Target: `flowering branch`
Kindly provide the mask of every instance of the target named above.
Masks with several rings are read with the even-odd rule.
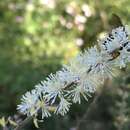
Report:
[[[69,111],[70,107],[73,103],[81,103],[81,96],[83,96],[85,100],[89,101],[88,100],[88,98],[91,97],[92,92],[93,94],[97,89],[97,87],[102,85],[107,78],[112,78],[112,77],[117,75],[117,69],[126,67],[127,63],[130,62],[130,43],[129,39],[130,31],[127,25],[111,30],[113,31],[102,40],[98,41],[98,45],[90,48],[82,53],[81,53],[76,57],[70,61],[67,65],[63,65],[62,69],[61,70],[56,72],[56,74],[51,74],[47,77],[45,81],[40,81],[42,82],[37,85],[36,84],[35,88],[31,91],[24,94],[21,100],[22,101],[20,105],[18,105],[18,110],[29,117],[37,117],[39,110],[41,110],[41,119],[44,119],[46,117],[50,117],[52,113],[50,109],[52,106],[52,108],[56,106],[57,107],[53,110],[53,113],[57,115],[57,114],[64,115]],[[16,130],[20,128],[18,127]]]

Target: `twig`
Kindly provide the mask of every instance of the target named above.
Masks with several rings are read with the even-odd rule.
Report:
[[[9,130],[6,125],[3,129],[4,130]]]
[[[79,130],[81,123],[84,122],[87,117],[90,117],[88,116],[90,112],[95,105],[97,101],[98,97],[99,99],[100,94],[97,94],[94,98],[92,102],[89,106],[84,115],[82,118],[83,119],[81,119],[77,122],[76,129],[77,130]]]
[[[29,123],[31,119],[32,121],[32,116],[31,116],[29,117],[28,117],[20,123],[18,125],[14,130],[21,130],[27,123],[28,125],[28,121]]]

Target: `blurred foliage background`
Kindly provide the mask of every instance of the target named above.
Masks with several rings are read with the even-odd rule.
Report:
[[[103,35],[114,27],[120,25],[120,20],[115,16],[111,14],[115,13],[120,17],[124,24],[130,25],[130,0],[66,0],[0,0],[0,117],[5,116],[14,115],[16,112],[16,105],[20,103],[20,98],[26,91],[31,90],[34,86],[36,84],[45,78],[49,73],[53,73],[61,67],[63,63],[66,63],[80,51],[82,51],[86,48],[94,45],[98,39],[102,37]],[[69,113],[65,117],[54,116],[41,123],[39,130],[89,130],[130,130],[130,70],[128,66],[127,71],[111,82],[106,82],[103,88],[99,90],[99,97],[90,112],[88,117],[84,116],[89,105],[89,103],[84,102],[80,105],[73,105]],[[32,124],[27,129],[29,130],[36,129]],[[94,99],[90,99],[90,101]]]

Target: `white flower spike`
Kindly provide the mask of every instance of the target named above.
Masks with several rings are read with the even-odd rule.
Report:
[[[89,49],[80,54],[76,57],[70,61],[68,65],[63,65],[63,68],[59,71],[56,72],[56,74],[50,74],[46,80],[35,86],[35,89],[34,89],[30,92],[25,93],[22,98],[21,101],[22,101],[20,105],[18,105],[18,110],[22,113],[28,115],[26,116],[31,116],[35,115],[36,117],[40,112],[42,116],[42,118],[51,116],[51,113],[49,107],[55,107],[56,105],[56,109],[52,112],[54,112],[54,114],[59,114],[64,115],[69,111],[70,107],[73,103],[81,103],[81,96],[83,96],[87,101],[89,96],[91,98],[91,94],[95,92],[98,86],[102,85],[105,79],[114,77],[115,75],[115,69],[120,68],[126,67],[127,63],[129,63],[130,61],[130,39],[129,41],[130,30],[128,26],[127,25],[125,26],[119,27],[115,29],[113,29],[111,33],[98,43],[98,47],[96,46],[92,47]]]

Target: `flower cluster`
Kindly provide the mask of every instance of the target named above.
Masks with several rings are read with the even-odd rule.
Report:
[[[37,116],[39,112],[42,115],[41,118],[47,117],[51,116],[52,111],[51,113],[50,107],[55,107],[54,111],[53,109],[54,114],[59,114],[63,115],[67,113],[69,110],[70,106],[74,103],[81,103],[81,97],[84,97],[85,100],[89,100],[87,99],[92,96],[90,95],[95,92],[98,86],[102,85],[105,79],[110,78],[111,78],[115,75],[115,71],[118,67],[122,68],[125,67],[128,62],[130,62],[130,43],[129,38],[130,32],[128,26],[124,26],[111,30],[113,31],[102,40],[99,41],[97,46],[92,47],[80,54],[70,61],[67,65],[63,65],[62,69],[54,74],[50,74],[46,79],[34,87],[36,88],[31,91],[32,92],[28,92],[21,98],[22,102],[17,108],[20,112],[29,116],[33,116],[33,115]]]

